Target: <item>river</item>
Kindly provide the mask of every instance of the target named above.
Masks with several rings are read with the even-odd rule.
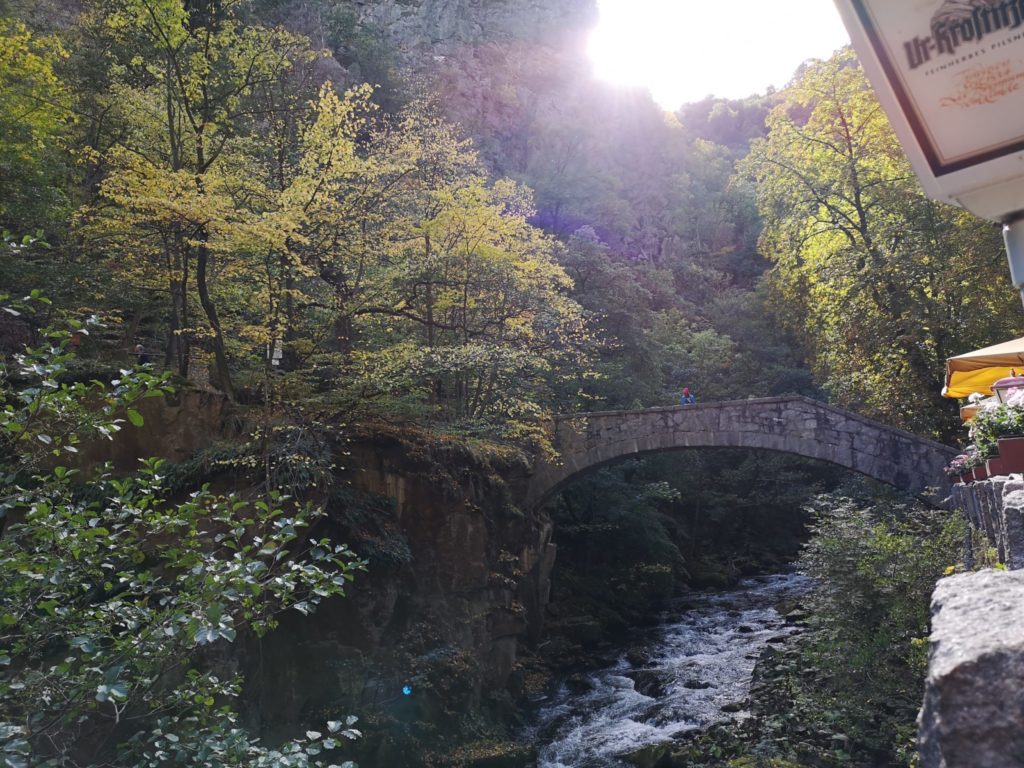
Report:
[[[810,579],[795,573],[758,577],[743,581],[732,591],[691,593],[666,613],[663,623],[648,631],[649,637],[632,645],[641,647],[642,653],[623,654],[612,666],[564,681],[553,696],[542,702],[529,738],[540,747],[539,768],[610,768],[629,765],[617,756],[732,718],[745,717],[742,705],[748,694],[755,662],[767,642],[780,642],[797,631],[773,607],[780,602],[801,597],[810,587]]]

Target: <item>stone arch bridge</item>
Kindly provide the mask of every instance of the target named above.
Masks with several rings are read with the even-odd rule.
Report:
[[[598,412],[556,417],[555,444],[561,455],[558,461],[539,459],[527,487],[526,502],[529,508],[539,507],[579,474],[630,456],[660,451],[714,447],[774,450],[836,464],[913,494],[924,495],[936,505],[949,494],[950,484],[942,469],[958,451],[937,442],[878,423],[855,413],[801,396],[750,399],[630,411]]]

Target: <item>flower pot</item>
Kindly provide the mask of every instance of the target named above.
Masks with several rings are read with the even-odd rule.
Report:
[[[987,468],[984,463],[973,467],[973,476],[976,481],[982,481],[988,479],[988,473]]]
[[[974,479],[972,469],[964,472],[959,476],[960,482],[964,484],[968,484],[972,483]]]
[[[1002,437],[998,439],[999,453],[1006,474],[1024,472],[1024,437]]]
[[[989,477],[1008,475],[1009,471],[1006,467],[1005,463],[1000,454],[999,456],[993,456],[986,460],[986,464],[987,472]]]

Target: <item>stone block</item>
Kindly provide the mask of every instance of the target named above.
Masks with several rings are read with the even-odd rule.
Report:
[[[940,580],[933,595],[931,647],[924,702],[919,718],[919,746],[922,768],[1024,768],[1024,635],[1021,631],[1021,609],[1024,604],[1024,571],[984,571],[960,574]]]
[[[764,449],[773,447],[773,435],[765,433],[750,433],[742,435],[739,444],[748,448]]]
[[[983,531],[984,525],[980,511],[979,503],[975,494],[966,489],[961,492],[964,505],[967,511],[968,516],[975,528]]]
[[[1024,490],[1014,490],[1002,493],[1000,520],[1002,547],[1004,551],[1004,557],[1003,561],[1011,570],[1024,569]]]
[[[854,437],[853,445],[855,452],[869,456],[873,455],[877,455],[878,447],[876,436],[862,433],[856,433]]]
[[[814,438],[821,443],[828,445],[841,445],[845,444],[845,436],[837,431],[832,429],[818,428],[814,433]]]
[[[655,437],[656,439],[656,446],[660,449],[669,449],[674,448],[677,444],[677,435],[671,431],[667,431]]]

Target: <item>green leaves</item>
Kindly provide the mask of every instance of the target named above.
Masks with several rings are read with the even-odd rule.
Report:
[[[982,458],[989,458],[998,454],[998,438],[1020,436],[1024,435],[1024,407],[1018,405],[1000,404],[996,406],[980,409],[971,423],[971,432],[977,451],[978,456]]]
[[[8,442],[0,470],[0,503],[11,519],[0,538],[0,760],[9,766],[46,764],[71,749],[87,760],[90,749],[114,732],[131,743],[111,765],[163,767],[170,758],[196,765],[318,765],[315,756],[329,749],[319,737],[272,750],[263,747],[234,725],[230,708],[216,705],[238,695],[239,681],[224,681],[197,665],[196,650],[210,644],[235,641],[242,630],[262,634],[274,625],[276,614],[296,605],[309,613],[323,600],[340,595],[360,563],[347,547],[325,540],[303,541],[299,535],[319,513],[275,491],[257,503],[199,488],[178,504],[170,501],[161,461],[147,460],[135,477],[117,478],[101,467],[85,491],[71,469],[42,470],[46,453],[70,448],[80,434],[112,434],[119,426],[119,412],[139,426],[143,417],[130,405],[147,394],[165,390],[165,378],[128,370],[111,384],[61,383],[73,353],[66,350],[67,333],[49,330],[50,343],[25,351],[18,359],[25,387],[14,389],[4,380],[0,432]],[[87,744],[71,724],[86,720],[91,724]]]
[[[69,163],[61,151],[70,123],[71,94],[54,70],[67,53],[56,38],[36,36],[23,24],[10,18],[0,17],[0,165],[4,170],[4,183],[0,191],[0,222],[16,220],[23,231],[50,224],[66,211],[66,201],[61,185]],[[21,240],[20,247],[26,247],[34,241],[30,235]]]
[[[117,683],[110,685],[103,684],[96,687],[95,700],[101,703],[109,701],[120,702],[127,700],[128,696],[128,687],[122,683]]]
[[[322,540],[299,544],[298,533],[315,513],[274,494],[257,513],[240,499],[217,496],[203,488],[182,504],[168,504],[161,493],[159,463],[149,463],[136,481],[99,480],[94,494],[103,501],[86,502],[76,498],[74,486],[51,478],[44,501],[26,492],[16,498],[15,509],[27,510],[26,523],[10,526],[0,541],[0,646],[10,671],[0,674],[3,692],[0,716],[17,717],[18,712],[47,712],[47,699],[57,708],[72,700],[79,715],[91,713],[87,700],[130,713],[144,723],[147,712],[173,712],[181,718],[173,734],[160,737],[186,751],[202,747],[204,730],[218,719],[213,705],[235,688],[188,666],[194,649],[219,642],[233,642],[242,628],[261,634],[274,624],[274,614],[293,606],[310,613],[321,600],[342,594],[353,570],[362,566],[345,546]],[[244,520],[242,542],[228,548],[216,540],[222,526]],[[65,660],[51,668],[38,649],[66,647]],[[42,736],[29,720],[24,727],[29,741]],[[48,739],[70,738],[59,728],[46,732]],[[173,542],[155,554],[152,542]],[[189,669],[184,687],[174,681]],[[355,738],[356,731],[344,731],[341,736]],[[105,727],[102,713],[94,727]]]
[[[1004,268],[991,255],[1002,250],[995,230],[962,210],[929,201],[920,189],[896,139],[851,50],[805,67],[768,119],[769,137],[755,143],[741,170],[755,180],[759,207],[764,220],[760,248],[775,263],[770,282],[775,307],[788,327],[804,339],[817,378],[838,402],[893,425],[935,436],[956,434],[957,413],[939,396],[945,357],[1015,334],[1019,308],[1005,286]]]
[[[141,398],[162,395],[170,390],[167,374],[155,375],[141,371],[122,371],[122,378],[114,380],[109,386],[97,381],[86,383],[73,379],[74,350],[71,342],[73,333],[83,334],[97,321],[90,319],[85,325],[75,324],[65,327],[55,324],[42,329],[43,343],[13,356],[21,386],[16,392],[10,392],[0,412],[0,437],[12,450],[8,471],[30,472],[53,457],[77,453],[80,441],[92,437],[110,438],[120,429],[123,421],[117,414],[126,408],[130,422],[138,426],[142,424],[142,416],[129,406]],[[33,315],[47,300],[36,290],[19,302],[12,302],[8,297],[0,295],[0,306],[13,304],[26,314]],[[54,470],[57,481],[70,478],[63,467]],[[0,505],[8,490],[0,487]]]

